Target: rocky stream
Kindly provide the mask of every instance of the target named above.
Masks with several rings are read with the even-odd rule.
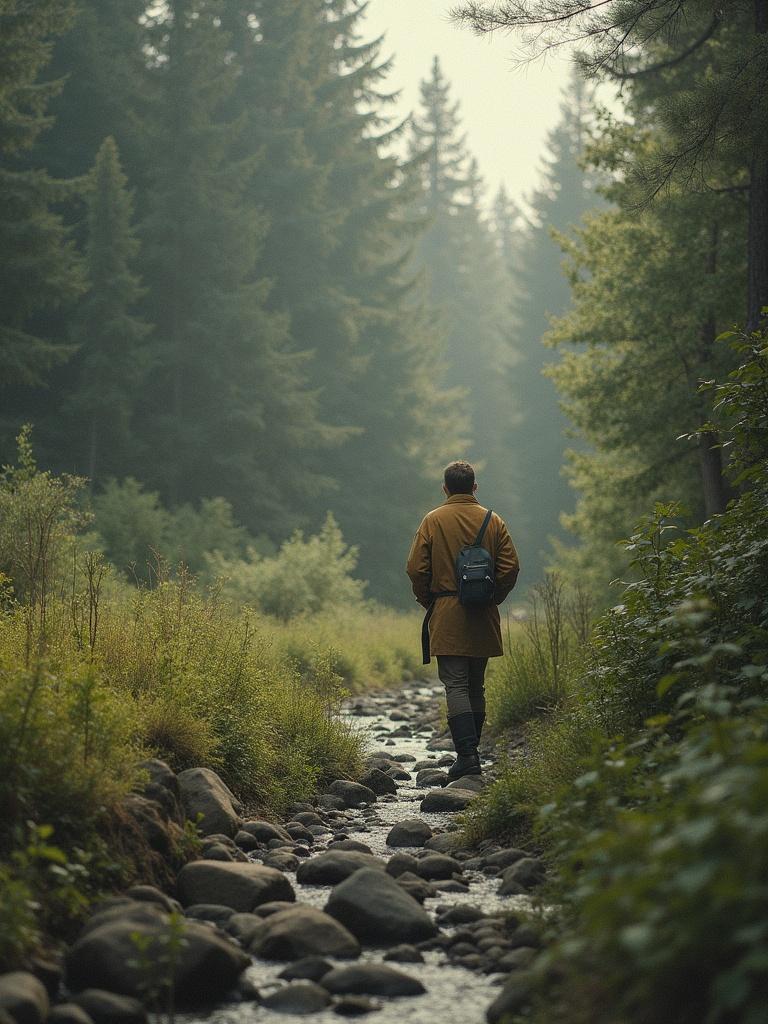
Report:
[[[338,780],[312,803],[293,805],[284,824],[240,817],[239,804],[213,771],[195,768],[176,776],[161,762],[148,762],[152,780],[146,793],[168,803],[178,798],[187,816],[197,816],[205,833],[201,858],[184,865],[176,880],[176,901],[150,886],[137,886],[97,911],[67,954],[63,979],[38,979],[20,972],[0,977],[0,1023],[6,1013],[15,1024],[139,1024],[147,1020],[143,1004],[173,975],[177,997],[174,1016],[185,1024],[260,1024],[304,1018],[326,1024],[345,1016],[365,1016],[382,1024],[474,1024],[496,1021],[525,1002],[527,970],[540,947],[536,928],[524,920],[532,889],[542,880],[542,865],[524,851],[485,844],[478,849],[462,848],[455,816],[475,799],[483,782],[475,777],[448,783],[446,769],[453,760],[450,739],[436,731],[442,694],[438,685],[414,681],[395,691],[352,698],[343,712],[367,735],[368,771],[360,783]],[[489,749],[483,767],[492,770],[494,757]]]

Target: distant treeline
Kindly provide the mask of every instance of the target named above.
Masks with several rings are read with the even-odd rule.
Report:
[[[98,495],[111,479],[134,478],[172,509],[223,497],[249,532],[278,544],[298,526],[316,529],[331,509],[347,539],[361,547],[360,571],[376,596],[403,601],[402,556],[418,517],[439,501],[439,471],[447,459],[467,455],[480,463],[482,497],[509,518],[532,578],[566,497],[559,476],[561,425],[553,386],[540,375],[545,311],[560,312],[567,300],[549,224],[564,228],[592,201],[577,165],[583,111],[567,113],[528,224],[501,193],[491,216],[483,212],[483,187],[437,59],[422,91],[422,108],[407,125],[391,121],[381,41],[364,41],[361,5],[353,0],[172,0],[168,3],[42,0],[29,9],[1,13],[1,165],[0,449],[9,462],[20,423],[32,421],[40,459],[54,470],[85,474]]]

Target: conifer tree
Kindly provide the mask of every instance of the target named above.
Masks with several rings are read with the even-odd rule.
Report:
[[[290,345],[285,318],[265,308],[270,285],[255,269],[266,227],[264,217],[248,192],[256,158],[242,141],[243,120],[225,117],[224,109],[241,69],[231,58],[231,39],[222,26],[223,4],[215,0],[173,0],[149,20],[149,42],[153,56],[154,113],[144,143],[153,153],[150,189],[142,232],[147,287],[146,312],[155,328],[153,354],[157,363],[143,401],[144,437],[151,455],[146,480],[172,504],[217,494],[231,500],[239,519],[256,531],[283,537],[297,522],[296,509],[320,480],[307,464],[306,453],[326,442],[325,429],[316,416],[317,396],[305,386],[305,356]]]
[[[549,136],[549,153],[541,170],[542,181],[531,199],[529,220],[516,237],[513,272],[510,342],[517,356],[507,372],[510,400],[518,416],[508,435],[508,445],[516,455],[515,473],[521,496],[519,544],[528,554],[529,578],[537,578],[543,571],[550,538],[561,536],[560,514],[573,508],[573,496],[561,472],[566,444],[567,421],[561,411],[555,386],[542,372],[554,357],[542,342],[552,317],[563,313],[570,303],[569,286],[562,269],[563,256],[560,245],[551,232],[568,232],[598,200],[579,162],[583,152],[587,95],[583,85],[575,80],[567,102],[562,103],[560,123]]]
[[[4,416],[12,416],[16,398],[8,389],[45,383],[50,368],[69,354],[59,322],[49,322],[51,312],[77,298],[83,287],[82,273],[74,247],[53,207],[66,194],[66,184],[53,181],[44,169],[25,167],[24,157],[42,130],[48,126],[47,108],[60,83],[42,83],[39,78],[49,58],[53,36],[67,26],[74,6],[67,0],[43,0],[33,5],[0,5],[0,228],[0,379],[2,383]]]
[[[417,212],[428,224],[416,250],[418,265],[424,268],[429,302],[437,311],[444,339],[448,383],[467,392],[470,442],[466,454],[479,465],[484,500],[494,503],[508,518],[516,512],[518,494],[515,486],[514,453],[505,445],[514,413],[503,383],[509,355],[505,341],[509,283],[501,252],[482,208],[484,188],[476,160],[469,155],[461,129],[458,105],[451,100],[450,87],[435,56],[430,77],[421,84],[421,108],[413,124],[411,151],[422,180]]]
[[[88,181],[86,196],[88,210],[86,260],[90,288],[74,320],[70,337],[79,348],[68,369],[69,384],[63,410],[70,427],[65,436],[76,439],[77,450],[61,454],[75,457],[77,468],[93,482],[127,472],[139,459],[133,421],[135,397],[146,371],[148,359],[147,338],[150,327],[134,313],[143,291],[135,271],[139,246],[132,223],[132,200],[113,137],[106,138],[101,146]]]

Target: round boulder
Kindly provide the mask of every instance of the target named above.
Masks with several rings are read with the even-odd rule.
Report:
[[[47,990],[41,981],[31,973],[24,971],[14,971],[0,976],[0,1011],[4,1011],[18,1024],[42,1024],[49,1012],[49,1000]]]
[[[329,1004],[330,1000],[329,992],[325,988],[310,980],[298,980],[292,982],[268,995],[262,1001],[263,1006],[274,1012],[296,1015],[306,1015],[318,1012]]]
[[[290,960],[313,955],[351,958],[360,955],[360,944],[344,925],[328,914],[314,907],[299,905],[267,917],[249,950],[264,959],[277,960]]]
[[[236,912],[249,912],[261,904],[278,900],[294,902],[295,894],[291,884],[282,872],[274,868],[252,863],[234,863],[210,861],[195,861],[185,865],[177,877],[177,892],[182,905],[187,906],[198,903],[212,903],[230,907]]]
[[[296,878],[300,884],[317,885],[334,885],[344,880],[360,869],[364,868],[383,872],[385,867],[384,862],[371,855],[352,850],[331,849],[301,863],[297,869]]]
[[[364,868],[353,874],[334,888],[325,907],[326,912],[344,924],[362,943],[389,946],[405,942],[417,942],[434,936],[437,932],[437,927],[431,918],[414,898],[410,895],[389,875],[382,871]]]
[[[417,979],[385,964],[369,963],[363,963],[333,969],[321,979],[323,987],[333,994],[371,995],[389,997],[422,995],[426,990],[422,983]]]
[[[238,831],[240,820],[238,812],[242,809],[241,804],[219,776],[210,769],[201,767],[189,769],[180,773],[177,777],[180,789],[183,809],[188,819],[195,821],[201,816],[199,827],[203,835],[221,833],[231,837]]]
[[[386,840],[387,846],[398,847],[422,847],[432,836],[432,828],[420,818],[411,818],[399,822],[393,826],[388,835]]]
[[[344,803],[344,807],[349,808],[357,807],[363,803],[369,804],[376,802],[376,795],[374,791],[368,787],[357,783],[346,780],[336,780],[329,785],[328,789],[328,793],[333,796],[339,797]]]
[[[448,812],[464,810],[478,796],[474,791],[457,789],[436,789],[426,795],[420,805],[420,809],[423,813],[434,812]]]

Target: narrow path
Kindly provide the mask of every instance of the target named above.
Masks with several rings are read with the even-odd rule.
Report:
[[[425,994],[394,998],[371,997],[367,1019],[385,1024],[480,1024],[511,970],[525,965],[534,954],[529,929],[516,929],[513,912],[530,908],[529,896],[499,896],[501,867],[487,861],[500,849],[492,846],[480,851],[455,850],[449,850],[461,864],[460,875],[428,883],[436,887],[422,905],[441,927],[436,938],[417,944],[423,962],[395,962],[389,964],[423,983]],[[442,694],[438,684],[410,683],[400,689],[351,699],[344,712],[365,733],[371,762],[398,776],[396,793],[380,795],[373,805],[348,809],[303,805],[292,808],[312,834],[309,858],[315,858],[337,843],[361,843],[382,860],[404,852],[420,859],[436,850],[446,851],[457,829],[454,813],[420,811],[421,800],[432,790],[416,783],[416,768],[450,763],[446,742],[435,735],[434,725]],[[298,1013],[278,1013],[257,1002],[224,1005],[206,1017],[198,1015],[183,1018],[191,1024],[255,1024],[300,1019]],[[428,850],[421,846],[391,848],[386,842],[393,824],[418,817],[429,825],[433,833]],[[255,957],[245,977],[264,997],[287,984],[280,977],[287,963],[271,962]],[[293,871],[287,871],[298,902],[324,908],[333,886],[301,884]],[[339,1021],[338,1012],[329,1007],[300,1018],[327,1024]],[[388,949],[365,948],[358,962],[384,962]],[[459,911],[454,908],[478,908],[483,920],[470,921],[472,910]],[[249,856],[270,863],[270,855],[259,851]],[[318,823],[308,824],[312,811],[319,817]],[[334,966],[349,962],[326,957]],[[434,785],[440,786],[439,774]]]

